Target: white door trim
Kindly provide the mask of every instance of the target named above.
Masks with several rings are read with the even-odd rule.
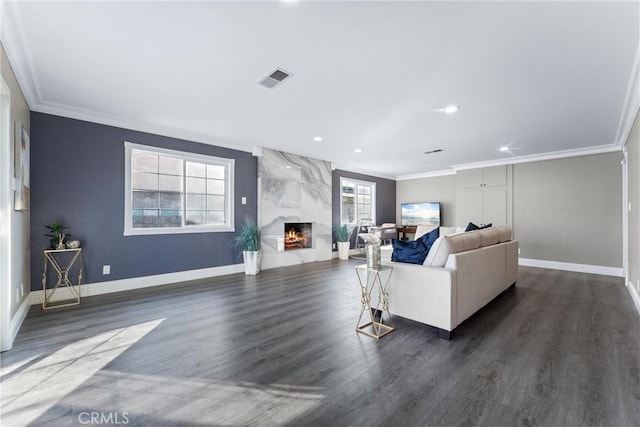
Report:
[[[12,126],[10,112],[10,91],[4,79],[0,76],[0,180],[0,351],[8,350],[12,347],[14,335],[11,329],[11,256],[10,248],[11,232],[11,198],[12,194],[11,187],[11,132]]]

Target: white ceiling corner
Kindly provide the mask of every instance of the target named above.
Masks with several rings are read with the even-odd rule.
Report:
[[[616,145],[620,147],[624,146],[631,132],[634,121],[640,110],[640,40],[636,51],[636,55],[632,65],[625,98],[620,119],[618,130],[616,137]]]
[[[15,6],[16,0],[4,0],[0,2],[0,37],[6,54],[10,62],[28,106],[32,109],[40,103],[39,86],[36,75],[33,71],[35,68],[28,46],[24,38],[20,20]]]

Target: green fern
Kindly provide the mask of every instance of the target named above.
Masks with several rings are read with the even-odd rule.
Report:
[[[241,225],[238,233],[233,239],[234,244],[244,251],[257,251],[261,250],[261,231],[254,218],[246,216],[242,225]]]
[[[334,231],[338,242],[344,242],[349,241],[350,234],[351,234],[349,229],[348,229],[347,225],[338,225],[334,227]]]

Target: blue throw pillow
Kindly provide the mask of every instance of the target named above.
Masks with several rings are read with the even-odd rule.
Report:
[[[427,252],[430,250],[434,242],[438,239],[439,235],[439,227],[435,227],[434,229],[415,240],[420,241],[425,245],[426,249],[427,247]]]
[[[391,259],[392,261],[416,264],[422,264],[426,258],[428,251],[427,247],[420,241],[401,241],[396,239],[392,239],[393,252]]]
[[[492,227],[492,223],[487,224],[482,226],[478,226],[471,222],[470,221],[465,230],[465,232],[471,231],[488,228]]]

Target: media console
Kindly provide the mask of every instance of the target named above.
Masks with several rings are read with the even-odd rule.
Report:
[[[415,226],[404,226],[400,227],[397,227],[397,232],[399,241],[400,240],[402,240],[409,239],[405,236],[408,234],[415,234],[417,227]]]

